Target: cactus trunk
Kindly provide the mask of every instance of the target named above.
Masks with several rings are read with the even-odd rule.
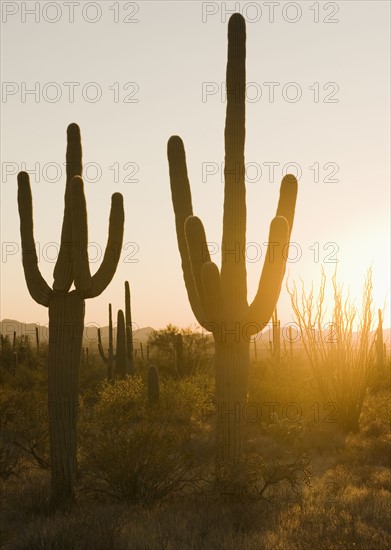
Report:
[[[54,291],[51,297],[49,308],[49,335],[48,384],[48,404],[50,435],[50,449],[52,474],[51,479],[51,487],[52,503],[57,507],[65,507],[74,501],[73,489],[76,473],[76,437],[78,402],[78,385],[84,323],[85,303],[82,297],[75,291],[68,294]]]
[[[217,442],[217,481],[221,477],[218,472],[222,468],[227,479],[227,468],[234,469],[242,456],[243,433],[247,399],[247,388],[250,357],[250,342],[226,342],[222,343],[215,340],[215,372],[216,388],[217,424],[216,428]],[[231,471],[228,479],[233,479],[234,471]]]

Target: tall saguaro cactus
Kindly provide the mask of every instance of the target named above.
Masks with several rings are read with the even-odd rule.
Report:
[[[172,198],[175,215],[177,237],[185,283],[191,307],[199,323],[214,334],[215,350],[217,421],[217,476],[233,472],[242,455],[243,421],[247,396],[247,386],[249,362],[250,337],[262,330],[270,320],[278,299],[285,270],[287,249],[293,222],[297,191],[297,181],[293,175],[283,177],[276,215],[271,223],[268,249],[257,293],[250,306],[247,301],[246,265],[245,260],[246,232],[245,173],[244,149],[245,141],[245,46],[246,38],[245,21],[241,15],[235,13],[230,19],[228,29],[228,57],[226,81],[227,103],[225,134],[225,194],[224,203],[221,270],[210,260],[204,228],[200,219],[194,216],[183,141],[177,136],[172,136],[168,143],[168,156]]]
[[[76,468],[76,433],[78,398],[78,383],[85,310],[85,298],[93,298],[102,293],[111,281],[116,271],[122,245],[124,220],[123,197],[118,192],[112,195],[108,238],[103,261],[96,273],[91,277],[87,252],[88,240],[86,204],[82,177],[82,152],[80,130],[76,124],[70,124],[67,131],[66,174],[65,205],[59,254],[54,270],[53,289],[46,283],[39,270],[33,231],[33,219],[32,198],[29,177],[25,171],[18,174],[18,201],[24,272],[27,285],[32,298],[49,309],[48,402],[50,433],[51,479],[51,494],[53,506],[69,506],[74,500],[74,484]],[[70,291],[73,282],[76,289]]]

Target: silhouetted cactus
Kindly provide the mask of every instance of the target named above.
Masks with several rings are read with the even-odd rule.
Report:
[[[159,401],[160,391],[160,381],[158,369],[154,366],[150,366],[148,370],[148,396],[150,403],[156,403]]]
[[[256,297],[249,307],[247,299],[246,264],[245,260],[246,240],[245,166],[244,155],[245,131],[245,43],[246,35],[244,18],[239,14],[234,14],[230,19],[228,27],[228,58],[226,83],[227,103],[225,134],[225,190],[223,224],[221,273],[210,257],[204,228],[200,219],[194,216],[183,141],[177,136],[172,136],[168,143],[168,156],[172,198],[174,210],[178,245],[182,262],[183,275],[191,307],[200,325],[213,333],[215,342],[217,422],[217,476],[220,477],[220,464],[224,469],[224,475],[232,478],[229,473],[242,457],[243,408],[246,404],[249,358],[250,339],[267,325],[275,308],[279,295],[286,265],[286,252],[292,226],[297,193],[297,182],[294,176],[286,175],[282,181],[276,216],[271,222],[268,249]]]
[[[101,332],[100,328],[98,328],[98,348],[102,359],[107,366],[107,377],[110,382],[113,378],[113,370],[115,355],[114,357],[113,342],[113,334],[112,311],[112,306],[113,305],[109,304],[109,345],[107,358],[104,352],[102,343]]]
[[[126,339],[125,320],[123,310],[118,310],[117,317],[117,330],[116,353],[116,374],[119,378],[124,379],[126,375],[127,367]]]
[[[100,295],[113,278],[119,260],[123,236],[124,215],[122,194],[116,193],[112,195],[108,240],[102,264],[94,275],[90,274],[87,249],[88,243],[87,214],[82,177],[82,152],[79,126],[72,124],[67,128],[66,178],[65,205],[59,254],[54,270],[53,289],[46,283],[39,270],[33,231],[33,215],[31,191],[28,173],[20,172],[18,176],[18,201],[22,247],[22,259],[26,282],[30,293],[36,302],[49,308],[48,407],[50,431],[51,478],[51,498],[53,506],[69,506],[74,500],[74,484],[76,468],[76,433],[78,398],[78,383],[85,313],[85,299]],[[76,290],[69,291],[73,282]]]
[[[133,342],[132,327],[131,304],[131,299],[129,282],[125,280],[125,312],[126,334],[126,343],[127,365],[127,372],[132,375],[135,373],[133,353]]]
[[[131,313],[130,290],[128,281],[125,281],[125,319],[124,324],[126,359],[126,365],[125,372],[133,375],[135,372],[133,354],[133,347],[132,324]],[[98,328],[98,346],[100,354],[103,360],[108,367],[108,380],[112,380],[113,376],[113,366],[116,359],[116,353],[114,353],[113,344],[113,336],[112,313],[111,304],[109,304],[109,348],[107,358],[104,352],[102,344],[101,332]],[[120,377],[123,377],[122,367],[122,359],[120,358],[119,363],[121,372]],[[116,374],[119,375],[119,371],[116,365]],[[118,325],[117,327],[117,342],[118,340]]]
[[[126,342],[127,364],[127,372],[132,375],[135,374],[134,361],[134,356],[133,358],[134,353],[133,346],[133,337],[131,327],[127,324],[125,328],[126,334]],[[130,346],[131,353],[131,357],[129,354],[129,345]],[[126,324],[126,319],[125,322]]]

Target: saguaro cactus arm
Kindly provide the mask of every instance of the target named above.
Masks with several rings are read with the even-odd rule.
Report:
[[[38,303],[48,307],[52,290],[48,285],[42,276],[39,269],[33,230],[33,214],[32,197],[28,173],[21,171],[18,175],[18,207],[20,219],[20,227],[22,250],[22,259],[25,277],[28,289],[33,299]]]
[[[98,349],[101,357],[104,363],[107,364],[108,360],[108,359],[105,355],[102,343],[101,334],[101,329],[99,328],[97,329],[98,341]]]
[[[294,218],[296,201],[297,197],[298,190],[298,186],[296,178],[292,175],[288,174],[283,179],[281,183],[279,200],[276,213],[276,216],[283,216],[287,220],[289,229],[289,239],[292,230]]]
[[[247,316],[247,322],[254,328],[248,332],[252,335],[264,328],[272,316],[280,291],[286,267],[286,260],[293,222],[298,188],[296,178],[291,175],[286,175],[283,179],[281,184],[279,201],[277,209],[276,216],[272,221],[270,228],[267,252],[256,296],[249,309]]]
[[[177,136],[172,136],[168,142],[167,154],[168,154],[170,178],[172,200],[174,209],[177,240],[182,263],[183,276],[190,304],[194,314],[199,323],[204,326],[205,320],[205,316],[202,305],[199,299],[193,274],[185,233],[185,223],[187,218],[193,215],[191,193],[187,171],[185,150],[181,138]]]
[[[82,172],[82,152],[80,128],[77,124],[73,123],[67,127],[66,175],[66,184],[64,202],[64,213],[61,237],[61,243],[58,258],[54,270],[54,280],[53,289],[67,292],[70,288],[73,282],[73,265],[72,242],[71,198],[71,184],[74,176],[77,175],[81,176]]]
[[[221,288],[220,273],[216,264],[212,262],[206,262],[202,267],[201,272],[202,286],[204,291],[205,307],[205,311],[209,321],[210,319],[208,329],[212,332],[216,332],[222,321],[225,315],[224,308],[224,301]]]
[[[120,257],[122,247],[124,226],[124,215],[123,196],[119,193],[114,193],[111,198],[111,205],[109,221],[109,229],[105,252],[102,262],[96,273],[92,277],[92,285],[90,290],[85,297],[90,298],[97,296],[102,293],[111,281],[115,273]]]
[[[271,221],[267,251],[257,292],[255,297],[247,312],[246,320],[249,335],[255,334],[263,329],[269,321],[273,313],[280,292],[286,264],[285,255],[287,253],[286,246],[289,242],[289,229],[287,220],[282,216],[277,216]]]
[[[81,177],[75,176],[72,181],[71,194],[72,242],[73,246],[75,287],[84,298],[91,298],[97,296],[102,293],[111,281],[115,273],[118,263],[122,246],[124,219],[123,199],[121,194],[117,193],[112,195],[112,200],[109,224],[109,235],[103,260],[101,265],[95,275],[91,276],[89,265],[87,248],[88,244],[88,232],[86,203],[84,194],[83,181]]]
[[[207,246],[207,241],[203,225],[200,219],[195,216],[189,216],[185,222],[185,233],[188,249],[188,253],[190,260],[194,283],[198,297],[199,302],[202,306],[205,315],[204,293],[201,280],[201,271],[203,264],[210,261],[210,255]]]

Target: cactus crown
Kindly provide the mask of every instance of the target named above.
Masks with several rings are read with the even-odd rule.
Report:
[[[39,270],[33,231],[33,213],[31,187],[28,174],[22,171],[18,175],[18,202],[24,271],[27,284],[30,294],[35,301],[47,307],[49,306],[50,298],[53,291],[68,292],[73,282],[78,293],[84,298],[92,298],[102,293],[113,277],[119,260],[122,244],[124,220],[123,198],[120,193],[114,193],[112,197],[108,238],[103,261],[96,273],[92,277],[90,272],[87,249],[88,243],[87,214],[82,175],[82,152],[80,130],[77,124],[68,125],[67,134],[65,207],[62,229],[60,250],[54,270],[54,278],[53,289],[46,283]]]
[[[225,189],[222,244],[221,271],[210,259],[204,227],[200,219],[194,216],[184,146],[180,137],[172,136],[168,143],[168,154],[172,199],[174,208],[178,245],[181,257],[184,279],[191,307],[199,323],[217,337],[221,332],[222,326],[228,323],[239,322],[247,326],[246,333],[248,337],[262,330],[271,317],[278,298],[285,269],[283,249],[288,243],[293,222],[298,183],[293,175],[283,177],[276,215],[270,224],[269,245],[257,293],[253,302],[249,306],[247,299],[246,267],[244,254],[246,239],[245,169],[244,156],[245,134],[245,76],[246,32],[244,18],[239,14],[233,14],[229,21],[228,32],[228,57],[226,81],[227,101],[225,132]]]

